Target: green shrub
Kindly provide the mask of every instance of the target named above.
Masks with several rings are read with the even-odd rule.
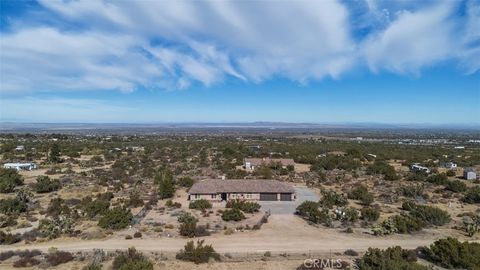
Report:
[[[98,215],[104,215],[108,210],[110,206],[110,202],[102,199],[96,199],[96,200],[88,202],[84,204],[84,211],[87,217],[92,218],[93,218]]]
[[[325,223],[328,225],[331,222],[330,217],[328,214],[328,210],[322,210],[322,212],[319,208],[319,203],[312,201],[305,201],[296,208],[296,214],[300,216],[304,219],[308,221],[312,222],[316,224]]]
[[[126,251],[122,252],[114,258],[112,265],[112,270],[153,270],[153,265],[144,255],[139,252],[137,252],[135,248],[131,247]]]
[[[256,202],[248,201],[237,199],[232,199],[234,200],[229,200],[226,204],[226,208],[233,208],[238,209],[242,211],[247,213],[251,213],[258,212],[261,207],[261,205]]]
[[[447,224],[451,220],[450,216],[447,211],[445,211],[433,206],[421,205],[414,204],[408,207],[412,209],[410,209],[410,215],[419,219],[429,225],[441,226]]]
[[[399,269],[410,270],[426,270],[430,269],[426,266],[421,265],[416,262],[417,258],[416,254],[414,250],[404,250],[397,246],[395,247],[390,247],[385,250],[381,250],[377,248],[369,248],[362,258],[357,261],[358,269],[367,270],[374,270]]]
[[[456,176],[456,175],[455,171],[451,170],[450,170],[446,172],[446,174],[448,177],[452,177]]]
[[[449,238],[437,240],[429,247],[425,249],[426,259],[443,267],[451,269],[455,268],[460,269],[477,269],[480,265],[480,244],[472,242],[472,243],[465,241],[463,243],[454,238]]]
[[[57,216],[55,217],[41,220],[39,224],[39,230],[44,237],[48,237],[49,239],[53,239],[58,237],[63,234],[69,234],[73,232],[74,219],[66,216]]]
[[[358,200],[364,205],[369,205],[373,202],[374,198],[373,194],[369,193],[367,187],[363,186],[364,185],[360,185],[356,187],[348,193],[348,197],[349,199]]]
[[[14,169],[10,169],[0,168],[0,193],[10,193],[14,191],[15,187],[22,185],[23,185],[23,179],[21,175]]]
[[[2,231],[0,231],[0,245],[8,245],[16,243],[20,241],[21,240],[19,236],[18,235],[14,235],[10,233],[6,233]]]
[[[409,185],[400,187],[398,191],[402,195],[409,198],[414,198],[419,196],[423,196],[424,190],[424,185],[422,184],[419,184],[415,185]]]
[[[190,188],[194,183],[194,180],[192,178],[188,177],[182,177],[177,180],[177,184],[182,187]]]
[[[180,215],[177,219],[177,220],[180,224],[179,229],[179,234],[183,236],[189,237],[193,237],[195,236],[195,232],[197,225],[198,220],[190,213],[186,212]]]
[[[322,197],[319,202],[321,207],[331,208],[334,206],[342,207],[347,205],[348,204],[348,200],[347,199],[344,195],[336,193],[335,191],[326,190],[322,190]]]
[[[465,196],[463,199],[464,202],[472,204],[476,203],[480,203],[480,186],[476,186],[476,187],[469,189],[465,195]]]
[[[222,214],[222,219],[225,221],[238,221],[242,220],[246,218],[242,212],[238,209],[237,208],[233,208],[231,209],[226,209]]]
[[[21,199],[15,198],[8,198],[6,199],[1,199],[0,202],[0,213],[6,214],[7,215],[11,215],[26,212],[28,208],[26,202],[19,200]]]
[[[99,221],[98,225],[102,228],[106,229],[110,229],[117,230],[125,228],[129,225],[131,224],[133,217],[129,209],[122,207],[119,206],[112,209],[109,209],[105,214]]]
[[[183,249],[179,251],[176,255],[176,259],[180,260],[193,262],[196,264],[202,263],[206,263],[212,258],[218,261],[220,260],[220,254],[216,253],[212,245],[204,245],[204,240],[197,241],[197,245],[192,241],[187,242]]]
[[[426,178],[426,181],[436,185],[444,185],[448,182],[448,178],[446,174],[442,173],[438,174],[435,174],[431,175]]]
[[[156,174],[154,182],[158,185],[158,188],[159,198],[162,199],[172,198],[174,196],[176,188],[175,187],[175,182],[171,171],[167,169],[164,169],[159,172]]]
[[[378,220],[379,216],[380,218],[380,213],[378,209],[370,207],[366,207],[361,209],[361,219],[366,221],[368,222],[372,222]]]
[[[212,204],[208,201],[204,199],[200,199],[200,200],[191,201],[189,205],[189,208],[192,209],[203,210],[201,211],[212,208]]]
[[[397,215],[391,218],[393,219],[393,220],[398,233],[404,234],[407,233],[411,233],[419,231],[425,226],[424,222],[420,219],[418,218],[405,215]]]
[[[371,165],[368,166],[366,172],[371,175],[376,174],[380,174],[384,175],[384,179],[387,180],[391,181],[400,179],[400,178],[396,173],[394,168],[386,163],[382,161],[375,161],[375,163]]]
[[[170,199],[166,201],[165,206],[171,208],[181,208],[182,204],[181,206],[181,203],[177,202],[174,202]]]
[[[50,192],[55,191],[61,188],[61,185],[59,180],[53,180],[48,176],[38,176],[36,180],[37,181],[34,186],[34,190],[39,193],[46,193]]]
[[[454,180],[452,181],[447,181],[446,186],[445,184],[445,189],[450,191],[458,193],[459,192],[463,192],[467,190],[467,187],[465,183],[459,180]]]

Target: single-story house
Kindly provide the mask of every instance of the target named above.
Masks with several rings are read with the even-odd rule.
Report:
[[[464,171],[464,179],[469,180],[476,180],[477,176],[476,171],[472,168],[465,168]]]
[[[430,169],[427,167],[422,166],[417,164],[414,164],[410,166],[410,171],[413,172],[421,172],[430,173]]]
[[[281,158],[245,158],[244,161],[244,165],[245,169],[249,170],[253,170],[257,167],[262,165],[267,166],[271,164],[281,164],[282,167],[285,168],[288,166],[294,166],[295,164],[294,160],[293,159]]]
[[[237,180],[230,180],[211,179],[198,182],[193,185],[188,192],[188,200],[194,200],[205,199],[211,201],[226,201],[232,199],[240,199],[256,201],[290,201],[295,200],[295,191],[293,187],[287,183],[274,180],[255,179],[249,180],[245,179]]]
[[[29,170],[29,171],[37,168],[37,166],[35,163],[29,162],[31,163],[5,163],[3,167],[9,169],[16,169],[17,171],[24,170]]]

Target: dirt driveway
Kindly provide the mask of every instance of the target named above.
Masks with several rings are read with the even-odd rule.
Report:
[[[272,214],[277,215],[285,215],[294,213],[297,206],[303,202],[308,200],[313,201],[319,201],[319,196],[313,190],[307,187],[303,186],[294,187],[296,193],[297,199],[294,201],[258,201],[262,206],[261,210],[266,211],[270,210]]]

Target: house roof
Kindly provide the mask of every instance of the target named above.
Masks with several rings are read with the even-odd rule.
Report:
[[[294,193],[294,190],[292,186],[286,183],[275,180],[260,180],[262,179],[248,180],[243,179],[241,180],[227,180],[211,179],[209,180],[204,180],[196,183],[190,188],[189,193],[192,194],[205,194],[228,193]]]
[[[244,162],[250,162],[250,164],[256,166],[264,164],[267,165],[271,163],[280,163],[283,165],[281,166],[295,165],[295,163],[293,159],[281,158],[245,158]]]
[[[471,167],[468,167],[464,169],[464,172],[472,172],[476,173],[475,169]]]

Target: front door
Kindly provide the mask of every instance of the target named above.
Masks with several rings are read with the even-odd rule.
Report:
[[[221,193],[221,199],[222,201],[226,201],[227,199],[227,193]]]

